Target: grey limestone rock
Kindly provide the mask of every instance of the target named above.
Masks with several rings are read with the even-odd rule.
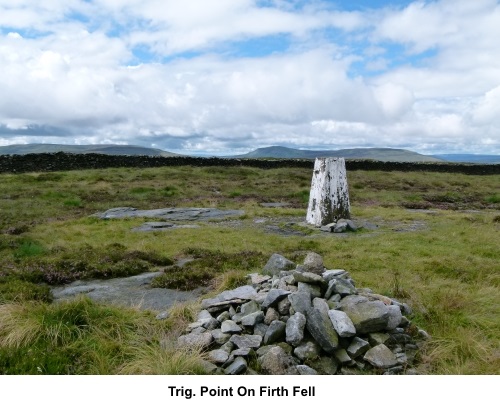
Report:
[[[339,363],[343,365],[351,363],[352,359],[351,358],[348,354],[346,350],[342,348],[338,349],[334,352],[335,359],[336,358],[337,359]]]
[[[386,329],[389,317],[389,312],[386,305],[380,301],[368,301],[368,298],[357,296],[347,296],[340,301],[340,309],[346,313],[353,323],[356,329],[357,333],[361,334],[365,333],[382,331]]]
[[[306,365],[297,365],[296,367],[299,374],[302,375],[317,375],[318,373],[317,371],[310,367]]]
[[[255,335],[259,335],[263,338],[264,337],[266,332],[267,332],[268,327],[269,326],[264,323],[257,323],[254,328],[254,333]]]
[[[226,333],[223,333],[221,329],[214,329],[216,330],[212,330],[211,333],[215,342],[220,345],[224,344],[225,343],[230,339],[231,335]]]
[[[211,332],[203,332],[205,333],[195,334],[191,333],[191,334],[179,336],[177,342],[180,347],[199,348],[206,348],[212,343],[213,339]]]
[[[347,274],[348,274],[346,270],[342,269],[333,269],[331,270],[327,270],[322,273],[322,276],[325,281],[328,282],[333,279],[336,278],[338,278]]]
[[[402,314],[399,306],[397,305],[391,305],[387,306],[389,316],[388,318],[387,329],[390,330],[394,329],[399,326],[402,320]]]
[[[393,367],[399,365],[396,357],[388,347],[383,344],[380,344],[370,349],[366,352],[364,356],[364,360],[368,362],[372,365],[377,368],[388,368]]]
[[[271,275],[269,276],[277,275],[283,270],[290,270],[296,267],[295,263],[287,259],[281,255],[274,253],[270,258],[264,267],[262,271],[263,275]]]
[[[312,273],[321,274],[324,270],[323,258],[318,254],[313,252],[309,252],[306,256],[304,260],[303,264],[307,271]]]
[[[309,360],[313,360],[319,357],[321,350],[320,346],[316,343],[312,341],[308,341],[301,344],[294,349],[294,355],[303,361]]]
[[[264,373],[274,375],[288,375],[293,374],[298,375],[298,372],[296,368],[296,364],[293,358],[288,354],[279,346],[273,346],[257,359]]]
[[[268,293],[264,301],[261,305],[262,309],[266,309],[276,304],[282,299],[287,296],[291,294],[291,292],[286,290],[280,289],[271,289]]]
[[[322,286],[326,284],[326,283],[322,276],[319,275],[315,273],[309,272],[304,272],[294,271],[293,273],[293,277],[296,282],[302,282],[306,283],[319,285]]]
[[[320,346],[324,350],[328,353],[333,353],[338,346],[338,336],[327,314],[320,311],[315,308],[308,308],[306,315],[306,328]]]
[[[209,352],[208,353],[208,357],[210,362],[217,364],[221,364],[225,363],[228,359],[229,358],[229,354],[225,351],[220,349],[216,349]]]
[[[285,333],[286,325],[284,322],[278,320],[274,320],[269,326],[264,337],[263,341],[265,345],[271,344],[277,342],[281,340],[285,337]]]
[[[298,282],[298,292],[308,292],[311,296],[312,297],[322,297],[321,290],[322,289],[318,286],[309,284],[308,283]]]
[[[306,313],[308,309],[312,307],[311,296],[310,292],[306,291],[298,291],[289,295],[288,298],[291,303],[291,305],[295,312],[300,312],[304,314]]]
[[[316,297],[317,298],[314,298],[312,303],[314,308],[318,309],[319,310],[324,313],[329,313],[327,312],[331,309],[330,308],[326,300],[325,299]]]
[[[231,216],[240,216],[244,214],[244,211],[240,210],[221,210],[213,208],[167,208],[148,210],[140,210],[130,207],[119,207],[110,209],[102,213],[99,213],[92,215],[101,219],[110,219],[134,217],[159,218],[166,220],[190,221],[195,220],[207,220],[221,218],[225,218]]]
[[[262,336],[256,335],[234,335],[230,337],[230,342],[234,343],[237,347],[241,349],[246,348],[250,348],[254,349],[259,348],[261,344],[263,339]]]
[[[261,322],[264,320],[264,314],[262,311],[258,311],[247,315],[242,318],[241,319],[241,323],[243,326],[247,326],[252,327]]]
[[[345,312],[336,310],[328,310],[328,316],[329,316],[334,328],[340,337],[344,338],[345,337],[350,337],[356,335],[356,330],[353,323]]]
[[[325,294],[325,298],[328,299],[334,294],[338,294],[343,297],[349,295],[357,294],[357,289],[347,280],[334,278],[328,282],[328,288]]]
[[[277,309],[280,315],[288,315],[290,310],[291,304],[288,298],[289,297],[286,297],[284,298],[278,302],[277,307]]]
[[[368,334],[368,339],[371,346],[375,346],[380,344],[384,344],[389,340],[390,336],[386,333],[378,332],[374,332],[376,333],[372,333]]]
[[[363,354],[370,349],[370,343],[358,337],[354,337],[351,343],[348,347],[347,349],[347,353],[353,358],[355,358]]]
[[[256,312],[260,310],[260,306],[259,305],[256,301],[252,300],[250,301],[245,303],[241,305],[241,308],[239,312],[232,316],[232,320],[236,322],[240,322],[242,318],[248,315]]]
[[[242,328],[233,321],[231,320],[227,320],[221,323],[221,331],[224,333],[240,333],[242,330]]]
[[[267,309],[265,317],[264,322],[266,325],[270,325],[273,321],[278,320],[279,320],[280,315],[278,311],[274,308],[273,309],[272,307]]]
[[[304,337],[304,332],[306,321],[305,315],[299,312],[297,312],[289,318],[286,324],[286,341],[293,346],[298,346],[302,341]]]
[[[242,357],[236,357],[234,361],[227,367],[225,368],[224,373],[228,375],[239,375],[245,373],[247,369],[247,364],[246,360]]]

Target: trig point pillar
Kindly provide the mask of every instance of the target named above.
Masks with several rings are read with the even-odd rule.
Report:
[[[308,209],[306,219],[307,223],[317,226],[321,226],[336,222],[338,218],[350,219],[350,205],[346,171],[344,158],[316,158],[312,180]]]

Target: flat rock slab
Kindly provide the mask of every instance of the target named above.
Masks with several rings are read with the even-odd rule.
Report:
[[[244,210],[222,210],[211,208],[168,208],[148,210],[141,210],[130,207],[120,207],[116,208],[113,208],[101,213],[97,213],[92,216],[102,219],[115,219],[135,217],[158,218],[174,221],[190,221],[199,220],[222,219],[228,217],[240,216],[244,214]]]
[[[163,231],[167,230],[187,228],[188,229],[194,229],[201,228],[197,225],[176,225],[172,223],[166,222],[146,222],[140,226],[132,229],[132,231],[140,232]]]
[[[64,286],[58,286],[51,289],[55,301],[72,299],[81,294],[83,294],[96,301],[101,301],[121,305],[138,307],[142,309],[164,310],[169,308],[176,303],[189,301],[198,298],[202,293],[201,289],[190,291],[181,291],[162,288],[151,288],[150,285],[152,279],[163,274],[163,272],[150,272],[130,277],[118,278],[106,280],[82,280],[76,281]]]
[[[290,205],[289,203],[273,202],[275,203],[260,203],[260,206],[267,208],[279,208],[291,206]]]

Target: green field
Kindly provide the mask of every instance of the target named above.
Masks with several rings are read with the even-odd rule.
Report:
[[[405,301],[414,308],[412,321],[433,336],[422,354],[419,371],[424,374],[497,374],[500,369],[500,176],[478,176],[438,173],[355,171],[348,173],[353,219],[368,225],[364,230],[341,237],[305,228],[299,224],[305,218],[311,177],[311,170],[294,168],[266,170],[246,167],[164,167],[151,169],[116,169],[0,175],[0,374],[119,374],[172,374],[201,373],[200,353],[178,352],[173,343],[183,325],[190,320],[197,308],[196,303],[177,307],[168,320],[157,321],[153,312],[94,303],[84,298],[68,303],[53,303],[48,286],[80,279],[117,277],[160,269],[183,257],[192,256],[199,258],[182,272],[156,281],[158,286],[189,289],[202,285],[216,290],[241,284],[246,274],[261,269],[270,255],[276,252],[298,261],[307,250],[323,255],[326,267],[347,269],[358,285]],[[202,223],[199,229],[177,229],[164,232],[138,233],[129,231],[145,219],[99,220],[89,215],[112,208],[124,206],[146,209],[172,207],[215,207],[223,209],[243,209],[246,214],[233,220]],[[263,208],[261,202],[286,202],[287,208]]]

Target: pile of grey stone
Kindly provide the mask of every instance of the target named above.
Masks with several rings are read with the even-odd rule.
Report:
[[[413,326],[407,316],[412,313],[409,306],[394,299],[374,293],[370,290],[357,288],[346,270],[340,269],[329,270],[324,267],[322,257],[312,252],[306,256],[303,264],[297,264],[278,254],[272,255],[261,274],[249,274],[251,284],[223,292],[214,298],[204,300],[197,321],[189,325],[185,334],[178,338],[178,345],[205,349],[207,356],[207,370],[212,373],[239,374],[293,374],[298,375],[313,374],[415,374],[414,363],[422,342],[429,337],[426,332]]]
[[[341,233],[350,231],[355,232],[360,228],[352,220],[348,219],[340,218],[341,219],[336,219],[331,223],[321,226],[320,230],[324,232]]]

